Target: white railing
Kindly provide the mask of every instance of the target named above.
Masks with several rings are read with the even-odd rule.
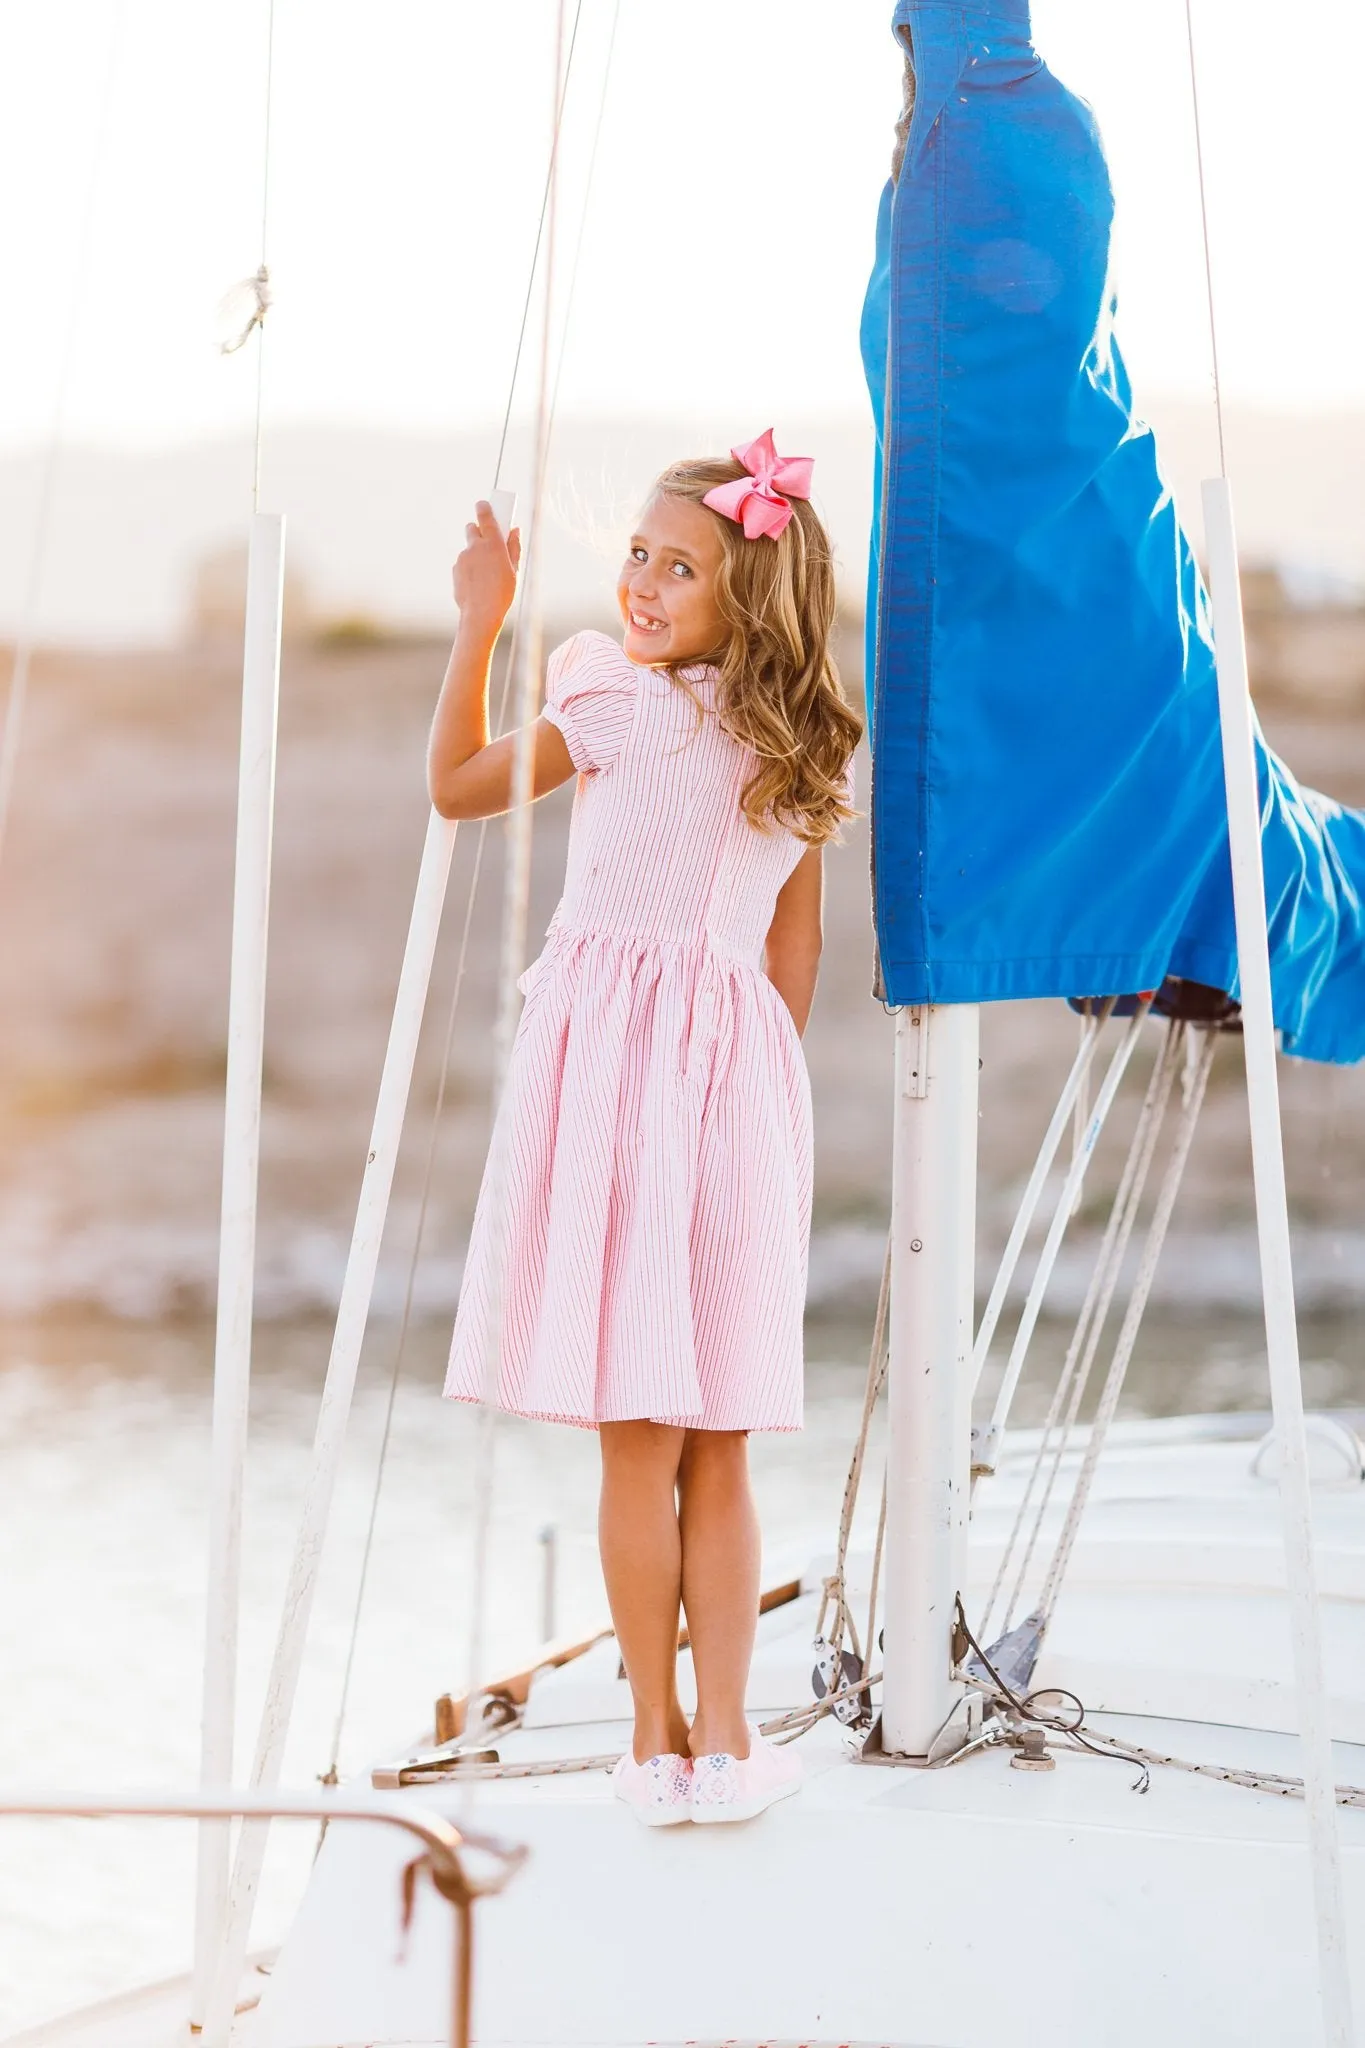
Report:
[[[181,1819],[208,1821],[299,1819],[317,1823],[352,1822],[388,1825],[404,1830],[418,1840],[422,1853],[404,1870],[402,1903],[406,1919],[413,1882],[424,1873],[455,1913],[449,2048],[470,2048],[473,1950],[472,1910],[477,1898],[499,1892],[525,1859],[526,1848],[458,1828],[439,1815],[397,1797],[200,1791],[191,1794],[126,1791],[104,1795],[92,1793],[0,1792],[0,1818]],[[488,1864],[476,1877],[465,1866],[464,1851],[474,1849]]]

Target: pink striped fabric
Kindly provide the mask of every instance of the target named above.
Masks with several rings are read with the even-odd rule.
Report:
[[[526,999],[472,1234],[445,1390],[454,1399],[490,1397],[517,1414],[584,1425],[639,1418],[713,1429],[797,1430],[802,1420],[802,1326],[811,1197],[810,1089],[795,1024],[761,964],[776,898],[804,849],[786,829],[755,830],[738,806],[754,758],[667,676],[632,664],[608,636],[580,633],[550,658],[546,716],[560,728],[579,773],[564,889],[542,953],[521,981]],[[688,681],[705,708],[715,679],[700,669]]]

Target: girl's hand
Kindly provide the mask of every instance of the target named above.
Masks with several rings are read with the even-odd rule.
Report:
[[[453,567],[452,578],[454,595],[463,624],[492,633],[496,637],[513,602],[521,550],[520,532],[514,527],[505,540],[487,500],[476,504],[476,522],[466,525],[466,546]]]

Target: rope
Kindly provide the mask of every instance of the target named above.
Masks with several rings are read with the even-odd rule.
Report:
[[[88,279],[92,236],[110,127],[114,79],[126,27],[128,0],[120,0],[112,21],[99,100],[94,137],[78,231],[71,292],[58,360],[57,381],[41,465],[31,552],[16,635],[8,695],[0,735],[0,857],[7,835],[38,628],[75,345]]]
[[[983,1633],[1005,1572],[1013,1545],[1023,1524],[1035,1484],[1049,1450],[1053,1451],[1052,1463],[1005,1614],[1003,1629],[1009,1628],[1026,1579],[1027,1572],[1067,1444],[1070,1439],[1117,1286],[1173,1086],[1177,1064],[1175,1054],[1186,1026],[1176,1021],[1168,1027],[1144,1098],[1087,1293],[1050,1405],[1045,1425],[982,1623]],[[1065,1401],[1067,1410],[1055,1448],[1050,1440]]]
[[[612,1769],[624,1752],[615,1750],[585,1756],[504,1763],[500,1759],[476,1760],[487,1753],[475,1749],[467,1763],[454,1754],[447,1767],[416,1768],[403,1772],[403,1785],[447,1782],[452,1778],[475,1783],[590,1773]],[[845,1685],[806,1706],[758,1723],[760,1736],[783,1745],[801,1738],[846,1701],[865,1694],[882,1680],[880,1672]]]
[[[817,1646],[828,1642],[832,1674],[840,1670],[844,1640],[848,1637],[860,1666],[876,1646],[876,1618],[886,1529],[887,1491],[883,1481],[865,1634],[861,1642],[847,1598],[847,1560],[874,1410],[885,1384],[889,1362],[887,1338],[892,1247],[887,1242],[859,1428],[850,1461],[841,1506],[834,1571],[825,1579],[816,1630]],[[1100,1028],[1112,1012],[1113,999],[1107,1000],[1098,1013],[1083,1020],[1082,1041],[1037,1158],[977,1335],[973,1364],[974,1378],[981,1371],[1027,1232],[1077,1094],[1097,1050]],[[1097,1125],[1088,1145],[1077,1154],[1082,1168],[1093,1147],[1129,1058],[1140,1019],[1134,1019],[1117,1051],[1093,1118]],[[833,1621],[827,1640],[823,1631],[832,1608]],[[1059,1203],[1059,1214],[1070,1214],[1071,1203]]]
[[[840,1671],[844,1640],[849,1639],[860,1666],[876,1647],[876,1617],[885,1539],[887,1493],[883,1482],[865,1634],[861,1640],[847,1598],[847,1560],[873,1414],[886,1380],[889,1358],[886,1336],[889,1305],[891,1248],[887,1243],[860,1421],[848,1470],[841,1507],[834,1570],[825,1580],[816,1630],[817,1645],[829,1644],[831,1673]],[[1100,1029],[1113,1010],[1113,999],[1107,1000],[1096,1015],[1085,1018],[1081,1042],[1028,1183],[977,1335],[973,1364],[974,1377],[981,1371],[1030,1223],[1079,1090],[1097,1049]],[[1072,1173],[1082,1171],[1098,1137],[1135,1044],[1144,1011],[1132,1020],[1115,1054],[1087,1133],[1089,1142],[1078,1150]],[[1074,1203],[1064,1189],[1053,1227],[1069,1218]],[[823,1633],[832,1608],[833,1619],[828,1638]]]
[[[992,1682],[986,1685],[971,1669],[960,1669],[956,1675],[972,1689],[1008,1704],[1020,1719],[1050,1730],[1079,1750],[1138,1765],[1141,1774],[1132,1788],[1141,1794],[1148,1790],[1151,1766],[1161,1766],[1284,1797],[1304,1797],[1304,1783],[1301,1778],[1195,1761],[1110,1738],[1086,1726],[1087,1711],[1077,1695],[1064,1688],[1044,1688],[1022,1696],[1007,1684],[970,1630],[959,1599],[956,1619],[970,1648]],[[1334,1787],[1338,1805],[1365,1809],[1365,1787],[1345,1784]],[[960,1756],[990,1741],[1011,1740],[1009,1732],[999,1723],[956,1755]],[[1067,1719],[1040,1706],[1044,1699],[1074,1700],[1077,1714]]]
[[[1253,1771],[1231,1766],[1198,1762],[1136,1745],[1118,1745],[1103,1735],[1087,1728],[1088,1746],[1125,1759],[1134,1759],[1147,1766],[1159,1765],[1254,1790],[1269,1792],[1282,1797],[1302,1798],[1304,1793],[1303,1779],[1264,1771]],[[1335,1787],[1336,1804],[1365,1810],[1365,1786],[1341,1784]]]
[[[873,1562],[870,1585],[866,1641],[869,1658],[877,1642],[877,1613],[881,1573],[884,1556],[888,1506],[888,1484],[884,1474],[880,1502],[878,1524],[874,1545]]]
[[[861,1676],[874,1646],[875,1613],[885,1528],[886,1504],[885,1484],[883,1489],[864,1649],[847,1597],[847,1560],[873,1415],[887,1376],[889,1357],[887,1338],[892,1250],[888,1239],[874,1323],[860,1423],[847,1472],[839,1522],[834,1571],[826,1577],[815,1631],[817,1652],[827,1644],[830,1657],[831,1683],[841,1670],[845,1637],[851,1640]],[[825,1622],[832,1607],[833,1622],[829,1638],[824,1637]]]
[[[1191,1760],[1111,1738],[1086,1725],[1086,1709],[1077,1696],[1056,1687],[1020,1696],[1001,1678],[963,1620],[959,1605],[959,1619],[971,1648],[992,1678],[989,1686],[967,1671],[958,1673],[972,1689],[1005,1700],[1021,1720],[1046,1729],[1080,1751],[1139,1766],[1142,1774],[1133,1789],[1145,1793],[1151,1767],[1164,1767],[1283,1797],[1303,1797],[1303,1780],[1287,1775]],[[511,1763],[452,1760],[450,1767],[404,1771],[403,1785],[444,1783],[455,1777],[487,1783],[610,1771],[623,1753],[615,1750],[586,1756]],[[759,1723],[759,1732],[766,1739],[793,1742],[809,1731],[846,1699],[862,1694],[880,1682],[880,1674],[839,1689],[808,1707]],[[1011,1739],[1008,1730],[997,1721],[966,1745],[926,1766],[934,1770],[953,1766],[979,1750]],[[1335,1788],[1338,1805],[1365,1810],[1365,1786],[1342,1784]],[[1042,1708],[1041,1701],[1060,1698],[1074,1699],[1077,1712],[1068,1718]]]

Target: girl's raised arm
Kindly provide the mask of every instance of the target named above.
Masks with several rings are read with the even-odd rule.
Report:
[[[515,594],[521,539],[515,528],[505,540],[487,501],[476,506],[477,520],[466,527],[467,544],[454,566],[453,581],[459,624],[433,721],[428,750],[428,786],[432,805],[448,819],[472,819],[496,815],[510,808],[517,735],[509,734],[490,742],[488,718],[489,677],[494,648]],[[534,798],[566,782],[576,772],[561,732],[547,721],[538,718],[532,729]]]
[[[818,846],[807,849],[778,895],[773,919],[766,939],[765,971],[790,1011],[799,1034],[804,1032],[814,997],[822,944],[823,876],[823,848]]]

